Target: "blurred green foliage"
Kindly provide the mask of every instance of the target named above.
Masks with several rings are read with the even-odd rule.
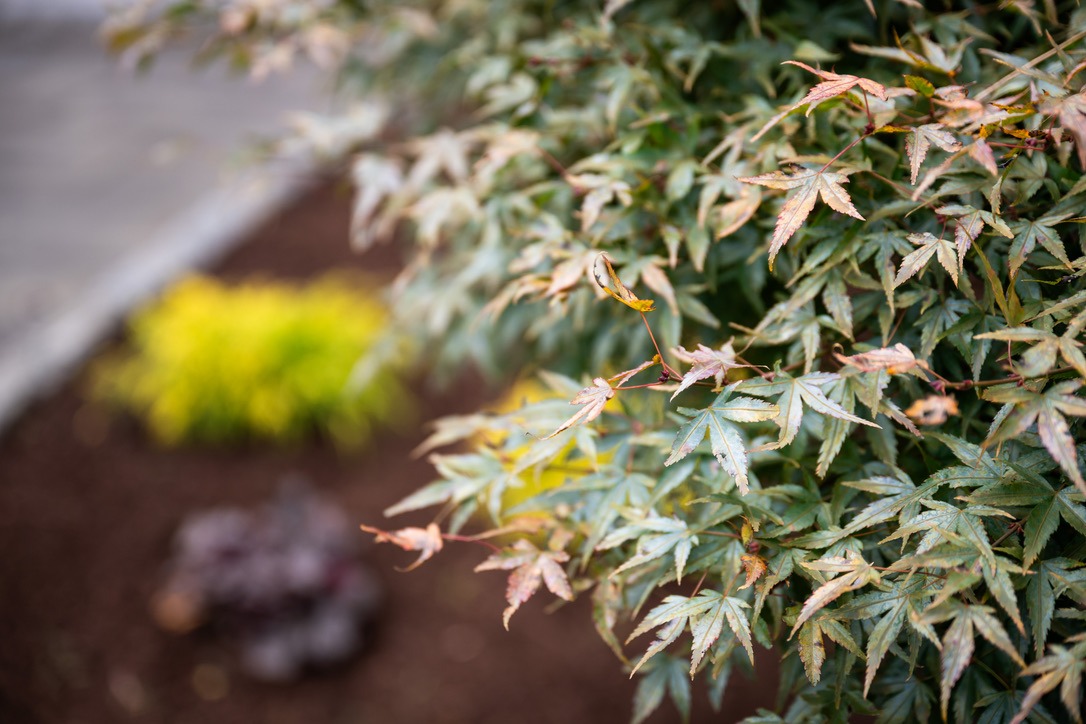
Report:
[[[157,441],[170,445],[186,442],[228,443],[251,439],[287,442],[320,432],[346,448],[364,443],[378,426],[404,419],[407,395],[388,359],[364,375],[352,374],[362,357],[371,351],[376,340],[386,332],[388,317],[366,279],[333,275],[301,287],[273,281],[252,281],[232,286],[207,277],[194,276],[181,281],[130,321],[130,342],[122,352],[106,356],[93,370],[92,393],[141,417]]]

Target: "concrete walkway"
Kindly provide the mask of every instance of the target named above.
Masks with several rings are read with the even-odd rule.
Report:
[[[282,129],[285,112],[299,108],[320,109],[325,95],[314,72],[274,78],[259,86],[217,68],[196,70],[190,65],[191,49],[168,52],[147,75],[133,77],[103,52],[94,23],[11,19],[0,14],[0,428],[30,399],[58,381],[132,305],[184,269],[207,261],[295,193],[306,180],[298,169],[260,172],[242,161],[247,142]]]

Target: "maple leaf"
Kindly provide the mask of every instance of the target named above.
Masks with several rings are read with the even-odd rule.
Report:
[[[1014,232],[1014,240],[1008,253],[1008,262],[1012,275],[1016,275],[1018,270],[1035,248],[1038,242],[1052,255],[1068,268],[1072,268],[1063,243],[1054,226],[1071,218],[1071,213],[1063,214],[1047,214],[1037,219],[1025,219],[1013,223],[1011,228]]]
[[[663,656],[650,662],[642,671],[642,677],[634,694],[633,713],[630,724],[642,724],[661,704],[665,695],[669,695],[684,722],[690,720],[691,694],[691,683],[686,673],[686,666],[682,659],[670,656]]]
[[[469,172],[468,154],[475,141],[468,134],[458,133],[444,128],[429,136],[416,138],[407,143],[408,148],[417,158],[408,175],[408,186],[419,189],[443,171],[455,182],[461,182],[467,179]]]
[[[753,585],[766,573],[768,566],[764,558],[755,554],[743,554],[740,559],[743,570],[745,574],[745,583],[737,590],[743,590]]]
[[[584,199],[580,213],[582,223],[581,230],[585,233],[596,223],[605,205],[616,200],[625,207],[632,205],[632,196],[629,184],[623,181],[598,174],[586,173],[584,174],[567,174],[566,179],[579,193],[584,193]]]
[[[789,635],[789,640],[809,618],[824,607],[847,592],[856,590],[870,583],[877,582],[880,578],[879,572],[856,553],[849,551],[846,557],[837,556],[824,558],[813,562],[802,562],[803,566],[812,570],[836,573],[840,574],[818,587],[804,603]]]
[[[975,649],[975,642],[978,634],[1005,653],[1021,667],[1025,664],[1000,621],[994,615],[994,609],[981,605],[967,605],[956,601],[931,607],[917,622],[922,630],[927,629],[929,636],[934,636],[931,624],[951,619],[951,624],[946,631],[940,644],[942,673],[940,682],[942,714],[945,720],[952,690],[972,659]]]
[[[779,411],[775,419],[781,431],[778,442],[773,445],[773,449],[785,447],[793,441],[799,429],[805,406],[819,414],[875,428],[881,429],[879,425],[851,414],[837,403],[831,400],[822,392],[821,387],[841,378],[837,374],[817,372],[798,377],[785,377],[780,375],[774,380],[752,380],[739,383],[737,390],[759,397],[777,397],[777,407]]]
[[[1081,344],[1076,338],[1081,331],[1079,325],[1072,323],[1061,337],[1049,331],[1030,327],[1016,327],[975,335],[976,339],[992,339],[1011,342],[1034,343],[1029,349],[1020,355],[1016,369],[1017,373],[1026,378],[1038,377],[1047,374],[1056,363],[1057,354],[1086,378],[1086,359],[1081,350]]]
[[[896,640],[910,612],[910,596],[901,594],[891,605],[889,610],[885,613],[875,625],[868,637],[866,655],[867,663],[863,694],[866,697],[878,669],[890,648]]]
[[[676,580],[681,582],[683,572],[692,547],[698,543],[698,537],[690,532],[685,521],[672,517],[663,517],[654,512],[646,517],[635,515],[631,523],[616,529],[609,534],[598,544],[597,549],[602,550],[613,548],[629,540],[637,538],[636,553],[610,574],[612,577],[628,569],[657,559],[669,552],[673,554],[675,562]]]
[[[774,418],[779,412],[777,407],[765,401],[742,396],[733,397],[731,389],[725,389],[709,407],[702,410],[679,408],[679,413],[691,418],[680,429],[672,445],[672,452],[665,462],[666,467],[677,462],[693,451],[708,433],[711,451],[727,472],[735,479],[742,495],[749,491],[748,471],[748,459],[743,438],[735,422],[758,422]]]
[[[569,403],[573,405],[584,405],[582,409],[577,412],[550,434],[543,438],[544,440],[552,438],[575,425],[589,422],[597,418],[602,412],[607,401],[614,396],[614,390],[607,380],[600,378],[595,378],[593,387],[583,388]]]
[[[1069,575],[1074,575],[1068,570],[1075,567],[1078,563],[1066,558],[1054,558],[1041,561],[1035,566],[1026,589],[1026,604],[1030,612],[1031,630],[1036,656],[1041,659],[1051,626],[1059,589],[1063,588],[1060,581],[1066,581]]]
[[[1057,117],[1063,129],[1070,133],[1074,139],[1081,168],[1086,169],[1086,90],[1060,98],[1047,97],[1040,107],[1041,112],[1048,115]]]
[[[800,629],[798,642],[799,646],[800,657],[809,681],[813,684],[818,684],[821,678],[821,670],[826,658],[826,654],[822,631],[818,621],[807,620]]]
[[[919,171],[930,147],[933,143],[942,150],[953,153],[961,149],[962,145],[951,133],[947,131],[939,124],[925,124],[920,126],[912,127],[909,134],[906,138],[906,152],[910,160],[910,182],[915,185]]]
[[[606,254],[600,254],[597,258],[597,262],[602,261],[607,273],[607,279],[598,270],[598,262],[593,268],[593,276],[599,288],[608,295],[629,307],[643,313],[655,310],[655,301],[650,299],[641,300],[621,282]]]
[[[835,358],[843,364],[854,367],[862,372],[874,372],[885,370],[891,375],[906,373],[916,367],[926,369],[927,365],[923,361],[917,360],[911,350],[901,342],[889,348],[881,348],[849,356],[834,353]]]
[[[1080,533],[1086,534],[1086,511],[1080,503],[1084,496],[1071,485],[1057,491],[1040,475],[1015,464],[1011,464],[1015,474],[1014,483],[1003,481],[985,486],[965,498],[968,502],[995,505],[1002,507],[1019,506],[1032,508],[1023,531],[1023,566],[1032,566],[1057,528],[1060,517]],[[1033,617],[1037,656],[1041,655],[1048,623],[1040,625],[1045,616]],[[1037,571],[1040,580],[1044,578],[1043,572]],[[1043,601],[1036,601],[1042,607]]]
[[[769,251],[769,264],[771,269],[776,255],[788,240],[793,236],[809,215],[819,197],[834,210],[864,221],[852,203],[851,198],[843,187],[852,171],[833,172],[825,170],[798,169],[791,176],[779,171],[758,176],[739,178],[741,182],[760,185],[776,189],[794,191],[787,198],[778,216]]]
[[[393,227],[393,219],[377,218],[377,211],[386,198],[391,197],[404,186],[404,178],[400,164],[394,160],[370,154],[363,154],[354,161],[351,172],[357,190],[352,210],[351,225],[351,238],[353,247],[360,252],[370,247],[375,240],[389,236]]]
[[[909,522],[901,526],[891,535],[881,540],[880,544],[900,539],[907,542],[913,534],[924,533],[916,549],[917,554],[926,553],[943,541],[959,542],[964,541],[978,551],[991,563],[995,564],[995,556],[981,518],[998,516],[1013,519],[1012,515],[998,508],[980,505],[971,505],[965,508],[933,500],[925,500],[921,503],[929,509],[912,518]]]
[[[478,200],[472,191],[465,187],[440,187],[421,197],[407,210],[407,214],[416,221],[418,241],[426,248],[433,248],[437,246],[441,236],[441,231],[446,227],[457,227],[479,217],[481,210]]]
[[[1074,644],[1070,648],[1054,644],[1049,647],[1050,653],[1022,670],[1021,675],[1037,677],[1030,686],[1022,700],[1021,709],[1012,720],[1010,724],[1020,724],[1026,720],[1032,710],[1045,694],[1059,687],[1061,701],[1077,723],[1082,724],[1081,704],[1083,675],[1086,670],[1086,635],[1081,633],[1068,638],[1066,642]]]
[[[408,551],[420,551],[420,556],[416,561],[403,570],[408,571],[415,569],[443,549],[443,539],[439,528],[436,523],[430,523],[425,529],[416,527],[408,527],[394,531],[386,531],[363,524],[359,526],[363,531],[375,535],[375,542],[379,543],[386,542],[392,543]]]
[[[894,282],[896,288],[926,267],[932,256],[936,256],[940,264],[951,277],[956,287],[958,280],[958,272],[957,257],[955,247],[947,240],[936,237],[928,232],[909,234],[906,238],[919,248],[910,253],[903,258]]]
[[[728,340],[717,351],[699,343],[696,350],[688,351],[681,346],[673,349],[675,356],[692,367],[683,377],[681,383],[672,395],[671,399],[700,380],[714,378],[717,389],[723,384],[727,372],[732,369],[751,367],[752,366],[736,362],[735,353],[732,342]]]
[[[499,570],[512,570],[508,580],[506,598],[509,605],[503,612],[503,624],[508,631],[511,616],[536,593],[542,583],[555,595],[567,601],[573,601],[573,592],[562,564],[569,560],[568,554],[563,551],[541,551],[526,539],[519,539],[510,550],[494,554],[476,567],[474,571]]]
[[[807,105],[807,117],[820,104],[830,99],[844,95],[858,86],[865,92],[885,101],[889,95],[885,86],[869,79],[847,74],[839,74],[814,68],[802,62],[789,60],[782,63],[800,67],[818,76],[823,82],[816,84],[803,99],[777,113],[755,134],[751,141],[756,141],[778,122],[794,110]]]
[[[987,142],[981,138],[977,138],[968,148],[968,154],[972,158],[993,176],[999,176],[999,171],[993,151]],[[993,207],[997,211],[998,207]]]
[[[1013,238],[1014,234],[1000,217],[988,211],[979,210],[971,206],[954,204],[941,207],[935,210],[937,214],[955,217],[955,238],[957,249],[959,274],[963,268],[965,255],[986,225],[996,232],[1007,238]]]
[[[807,116],[821,103],[838,96],[843,95],[858,85],[862,90],[883,100],[888,98],[887,89],[883,85],[871,80],[861,77],[816,69],[802,62],[790,60],[784,62],[804,69],[820,77],[823,81],[812,88],[804,98],[792,106],[790,111],[807,104]]]
[[[953,396],[945,395],[929,395],[924,398],[916,400],[904,413],[917,424],[931,426],[943,424],[951,416],[959,416],[959,410],[957,402]]]
[[[1086,417],[1086,400],[1073,394],[1084,384],[1079,379],[1056,384],[1042,394],[1014,384],[995,386],[984,391],[983,398],[991,401],[1014,405],[1013,409],[989,435],[984,445],[988,445],[1020,435],[1035,423],[1042,443],[1057,463],[1080,490],[1086,493],[1086,483],[1078,466],[1075,442],[1064,415]]]
[[[652,644],[635,667],[631,675],[654,655],[678,638],[688,622],[693,639],[690,672],[692,677],[706,652],[721,635],[725,621],[746,651],[752,663],[754,659],[750,623],[744,610],[750,607],[747,602],[712,590],[704,590],[692,597],[673,595],[666,597],[662,603],[650,611],[642,622],[630,635],[628,642],[653,628],[664,627],[657,634],[658,640]]]

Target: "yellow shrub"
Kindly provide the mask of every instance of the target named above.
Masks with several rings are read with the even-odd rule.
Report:
[[[407,396],[388,363],[360,384],[351,384],[352,369],[388,328],[387,313],[360,277],[333,276],[302,287],[262,280],[230,286],[206,277],[193,276],[177,284],[131,320],[129,349],[101,361],[93,370],[93,391],[97,397],[107,399],[140,416],[157,439],[169,445],[185,441],[226,442],[242,439],[289,441],[317,431],[328,435],[341,445],[355,445],[366,440],[376,425],[401,419]]]
[[[594,460],[587,458],[577,450],[575,440],[571,439],[546,465],[534,467],[520,474],[521,486],[505,490],[502,496],[502,508],[507,510],[520,505],[540,493],[559,487],[571,478],[577,478],[594,472],[599,464],[609,462],[614,454],[610,452],[599,453]],[[565,402],[567,398],[562,398],[535,379],[526,379],[515,384],[493,407],[493,411],[500,414],[512,414],[529,404],[559,399]],[[531,448],[532,439],[526,439],[522,445],[510,445],[508,439],[487,439],[495,447],[504,445],[503,451],[513,464]]]

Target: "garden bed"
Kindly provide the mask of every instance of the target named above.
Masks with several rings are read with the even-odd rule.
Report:
[[[289,449],[255,446],[242,449],[166,451],[152,444],[134,423],[110,417],[84,400],[84,379],[78,377],[24,415],[0,442],[0,722],[303,722],[315,724],[398,722],[626,722],[629,718],[634,687],[592,627],[586,599],[547,614],[542,595],[514,617],[510,633],[501,629],[504,575],[470,572],[487,551],[467,544],[451,544],[436,560],[407,575],[393,569],[410,561],[409,554],[387,546],[365,548],[365,556],[385,584],[385,602],[366,651],[349,665],[290,685],[259,684],[240,676],[228,649],[210,636],[175,637],[157,629],[147,608],[177,525],[188,513],[222,504],[252,506],[271,497],[285,475],[301,474],[317,491],[343,506],[353,520],[382,525],[381,511],[432,478],[429,465],[408,455],[425,434],[421,427],[406,435],[383,434],[361,454],[343,456],[322,442]],[[392,273],[397,263],[395,249],[384,245],[364,256],[351,255],[347,240],[349,200],[346,190],[323,188],[267,223],[217,267],[215,275],[237,280],[254,274],[302,280],[333,268],[349,267]],[[697,691],[694,721],[733,721],[773,702],[773,684],[753,686],[738,676],[731,682],[724,714],[715,716]],[[448,392],[422,394],[422,419],[476,409],[489,395],[480,381],[466,378]],[[675,721],[675,712],[667,702],[651,721]]]

